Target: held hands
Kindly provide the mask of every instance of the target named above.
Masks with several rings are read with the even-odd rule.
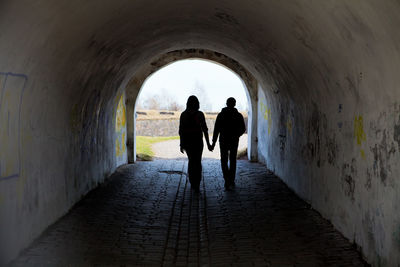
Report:
[[[209,151],[211,151],[211,153],[214,149],[215,145],[214,141],[212,145],[211,144],[207,144]]]
[[[212,144],[208,143],[207,146],[209,151],[213,152],[215,145],[215,143]],[[185,150],[181,147],[180,146],[180,151],[183,155],[185,151]]]
[[[208,144],[207,143],[208,149],[208,150],[212,152],[213,150],[213,149],[212,145]]]

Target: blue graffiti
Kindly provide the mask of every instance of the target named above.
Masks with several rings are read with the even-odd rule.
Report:
[[[20,136],[21,128],[21,113],[23,96],[28,79],[27,75],[21,74],[17,74],[9,72],[0,72],[0,81],[3,80],[0,86],[0,121],[2,120],[6,122],[7,131],[3,131],[0,135],[4,135],[3,138],[8,137],[12,137],[11,141],[4,145],[0,152],[0,181],[13,178],[19,177],[21,170],[21,140]],[[16,107],[11,107],[8,99],[5,96],[9,94],[15,97],[18,104]],[[5,166],[10,166],[11,170],[7,170]]]

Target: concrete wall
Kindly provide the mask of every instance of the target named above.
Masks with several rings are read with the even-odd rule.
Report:
[[[13,258],[48,226],[61,216],[87,192],[98,184],[120,164],[116,154],[116,121],[118,105],[121,95],[132,82],[132,78],[155,59],[172,51],[187,51],[193,48],[221,53],[238,63],[258,80],[258,94],[249,88],[249,97],[254,104],[251,116],[259,124],[252,124],[252,133],[257,130],[259,157],[296,192],[327,218],[347,237],[356,243],[369,262],[377,266],[396,266],[400,264],[400,188],[399,181],[400,97],[398,67],[400,63],[400,2],[395,0],[335,1],[294,0],[290,1],[263,0],[259,1],[180,1],[116,0],[112,1],[44,0],[3,0],[0,4],[0,256],[1,264]],[[126,90],[126,102],[134,103],[138,91]],[[127,123],[133,121],[134,106],[126,105]]]
[[[277,83],[272,86],[266,82],[259,87],[258,123],[259,151],[259,158],[263,162],[280,177],[300,196],[307,201],[351,241],[357,245],[370,263],[376,266],[398,266],[400,262],[400,169],[398,164],[400,157],[399,127],[400,117],[400,101],[399,78],[395,70],[400,63],[399,59],[398,32],[390,34],[392,27],[398,23],[397,19],[383,18],[382,7],[374,6],[374,10],[365,3],[353,10],[349,7],[345,10],[334,9],[325,20],[333,20],[327,24],[316,21],[322,18],[299,19],[293,30],[299,34],[304,31],[316,32],[320,35],[296,37],[302,48],[284,55],[288,69],[282,69],[284,76],[291,77],[289,82]],[[385,30],[377,30],[385,24]],[[391,11],[387,10],[386,15],[390,17]],[[391,1],[383,1],[389,6]],[[398,8],[397,4],[391,8]],[[323,28],[327,33],[323,34]]]

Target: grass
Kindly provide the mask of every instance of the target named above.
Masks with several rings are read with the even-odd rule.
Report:
[[[157,137],[141,136],[137,136],[136,139],[137,158],[138,160],[149,161],[153,160],[154,154],[152,150],[152,145],[156,143],[170,140],[174,140],[179,139],[179,136],[165,137]]]

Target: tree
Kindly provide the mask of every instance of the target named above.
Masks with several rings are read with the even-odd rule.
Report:
[[[175,101],[171,101],[168,106],[168,110],[173,111],[180,111],[184,109],[184,107],[185,106],[181,105]]]
[[[200,105],[201,110],[206,111],[211,111],[212,109],[212,105],[204,88],[203,84],[202,84],[198,81],[196,81],[193,88],[192,93],[194,95],[199,99]]]
[[[138,109],[163,110],[178,111],[184,109],[182,105],[177,102],[174,97],[170,94],[164,89],[162,89],[161,94],[154,94],[148,95],[145,97],[140,97],[137,106]]]
[[[159,95],[153,94],[154,95],[150,95],[144,100],[144,104],[143,106],[147,109],[151,109],[158,110],[160,109],[162,104],[161,105],[160,97]]]

